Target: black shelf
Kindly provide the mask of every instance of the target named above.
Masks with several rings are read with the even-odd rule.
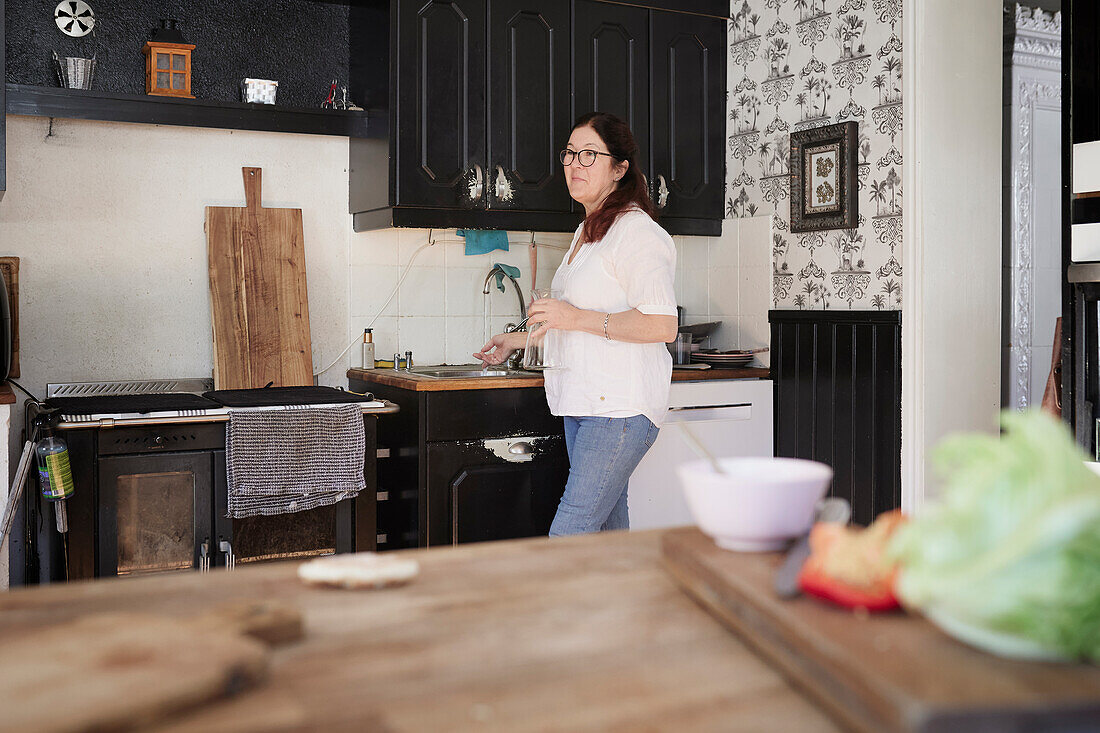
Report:
[[[144,95],[135,95],[7,83],[6,114],[232,129],[344,136],[356,138],[386,138],[388,134],[388,112],[384,110],[353,111],[292,108],[240,102],[226,102],[196,99],[177,99]]]

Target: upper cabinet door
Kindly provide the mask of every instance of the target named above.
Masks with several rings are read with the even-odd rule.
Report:
[[[649,154],[650,149],[649,124],[648,24],[649,11],[643,8],[594,2],[590,0],[576,0],[574,8],[574,31],[573,48],[575,69],[574,90],[574,118],[595,111],[614,113],[624,119],[631,128],[639,148],[638,162],[647,178],[651,178]]]
[[[394,134],[396,139],[396,205],[441,208],[483,208],[487,182],[485,165],[485,0],[400,0],[398,16],[398,65],[395,76],[397,87]]]
[[[488,182],[487,207],[491,209],[512,209],[569,212],[570,201],[558,155],[567,140],[571,123],[570,104],[569,4],[561,1],[534,3],[529,0],[489,0],[489,133],[487,165]]]
[[[652,11],[652,91],[653,172],[650,178],[651,188],[662,217],[721,219],[724,182],[723,148],[725,89],[725,22],[705,17]]]

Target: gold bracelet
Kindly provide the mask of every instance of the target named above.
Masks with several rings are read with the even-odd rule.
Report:
[[[612,341],[608,333],[608,324],[610,313],[606,313],[604,321],[603,326],[604,335],[606,340]]]

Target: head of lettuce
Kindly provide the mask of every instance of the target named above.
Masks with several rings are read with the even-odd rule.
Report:
[[[1100,477],[1084,464],[1085,459],[1062,424],[1038,412],[1002,414],[1003,435],[965,435],[949,437],[937,448],[935,459],[945,481],[942,497],[896,534],[889,551],[900,563],[897,594],[906,607],[917,609],[945,631],[972,645],[1003,656],[1041,659],[1100,660]]]

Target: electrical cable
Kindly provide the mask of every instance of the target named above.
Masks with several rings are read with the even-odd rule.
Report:
[[[364,328],[370,328],[381,315],[398,292],[401,285],[411,270],[411,266],[421,251],[436,244],[436,240],[432,236],[434,230],[429,229],[428,241],[413,252],[404,270],[397,283],[376,314],[369,321]],[[332,368],[344,357],[353,346],[361,341],[362,335],[357,335],[347,347],[327,366],[312,375],[318,377]]]
[[[42,402],[36,398],[36,397],[14,380],[9,378],[6,381],[16,387],[25,394],[33,401],[38,404],[42,404]]]

